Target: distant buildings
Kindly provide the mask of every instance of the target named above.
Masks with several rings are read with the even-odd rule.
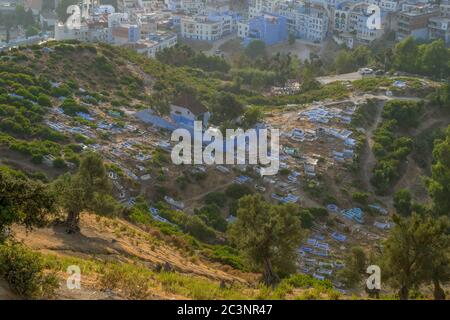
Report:
[[[55,40],[63,40],[76,39],[81,41],[110,43],[116,45],[129,47],[149,57],[154,58],[157,52],[176,45],[177,41],[177,34],[167,31],[158,31],[158,24],[159,18],[165,19],[166,15],[160,15],[150,12],[151,13],[133,11],[132,8],[152,8],[161,3],[157,1],[141,1],[122,1],[122,6],[127,12],[115,12],[114,8],[110,6],[100,6],[89,8],[89,16],[76,28],[71,28],[61,22],[55,25]]]
[[[237,22],[241,19],[238,15],[232,12],[226,11],[211,11],[204,15],[186,16],[181,17],[180,22],[180,31],[183,38],[196,40],[211,41],[217,40],[237,30]]]
[[[152,33],[148,35],[147,39],[143,39],[139,40],[135,43],[128,44],[129,47],[134,49],[139,53],[143,54],[151,58],[155,58],[156,54],[161,51],[167,48],[174,47],[177,43],[177,35],[173,33],[167,32],[155,32],[157,33]]]
[[[329,18],[326,10],[322,6],[311,4],[306,4],[302,2],[285,2],[280,4],[278,10],[279,14],[287,18],[288,28],[289,33],[294,35],[299,38],[315,42],[322,42],[325,38],[327,36],[329,24]]]
[[[450,44],[450,18],[448,17],[431,17],[428,22],[429,40],[443,39],[446,44]]]
[[[177,33],[181,38],[212,42],[234,33],[243,40],[244,46],[254,40],[264,41],[268,46],[286,41],[290,35],[306,41],[320,43],[331,37],[339,44],[344,44],[350,48],[360,44],[369,44],[375,40],[381,38],[386,31],[395,30],[398,42],[410,35],[418,39],[429,40],[442,39],[450,46],[450,0],[442,0],[438,4],[430,1],[394,0],[249,0],[249,6],[244,21],[238,13],[230,11],[229,0],[118,0],[118,13],[111,5],[100,5],[98,0],[85,0],[81,9],[82,17],[78,26],[70,27],[58,21],[55,13],[50,11],[40,12],[38,18],[44,29],[54,26],[56,40],[76,39],[81,41],[102,42],[130,47],[150,57],[154,57],[156,53],[177,43]],[[373,29],[373,4],[379,8],[380,25]],[[14,5],[3,2],[0,7],[1,11],[13,10]],[[28,7],[39,7],[40,0],[26,0]],[[10,33],[12,39],[22,37],[23,30],[14,36],[13,29]],[[4,31],[0,28],[0,39],[5,38]]]
[[[170,117],[162,117],[157,115],[150,109],[137,112],[136,117],[145,123],[164,129],[173,131],[178,128],[183,128],[193,132],[194,128],[194,121],[202,121],[203,125],[203,128],[207,128],[210,116],[210,114],[205,106],[194,97],[187,94],[181,94],[172,101],[170,108]]]
[[[437,17],[439,14],[439,8],[433,5],[426,3],[407,3],[402,5],[402,10],[398,13],[396,30],[397,40],[401,40],[409,36],[412,36],[417,39],[428,40],[428,22],[430,18]]]
[[[183,38],[197,40],[210,41],[214,41],[220,39],[223,35],[222,22],[210,20],[207,16],[197,16],[195,17],[187,17],[181,18],[181,35]]]
[[[288,36],[287,27],[287,21],[286,17],[274,14],[269,14],[268,13],[255,17],[251,19],[247,22],[242,22],[238,24],[238,36],[244,40],[244,44],[247,45],[252,41],[259,40],[264,42],[268,45],[273,45],[287,40]]]
[[[386,22],[387,12],[383,10],[380,10],[380,26],[376,27],[372,27],[371,24],[372,20],[369,20],[372,14],[369,9],[370,2],[379,6],[382,2],[373,0],[366,3],[357,3],[349,1],[339,3],[335,6],[333,16],[333,22],[332,26],[335,40],[339,43],[344,43],[350,48],[357,44],[368,44],[382,36],[386,28]],[[390,10],[394,9],[394,5],[388,6]],[[385,7],[390,2],[386,2]]]
[[[119,26],[112,29],[112,43],[116,45],[123,45],[131,43],[135,43],[140,40],[141,36],[139,26],[137,25],[127,24],[123,24]]]

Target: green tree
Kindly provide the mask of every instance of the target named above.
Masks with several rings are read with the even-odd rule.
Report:
[[[385,277],[398,292],[400,299],[405,300],[409,298],[409,291],[414,288],[417,288],[425,282],[432,282],[435,286],[436,297],[442,297],[442,290],[439,283],[448,281],[449,257],[448,245],[449,238],[448,233],[449,223],[447,217],[443,217],[437,218],[428,213],[417,214],[413,213],[409,218],[403,218],[396,215],[394,217],[395,226],[389,237],[385,242],[382,263]]]
[[[33,26],[29,26],[26,30],[25,34],[27,38],[33,36],[38,35],[40,30],[37,28]]]
[[[52,107],[52,103],[49,97],[50,96],[48,96],[44,94],[40,94],[38,97],[38,104],[45,107]]]
[[[412,212],[412,197],[408,189],[401,189],[394,194],[394,206],[396,210],[397,213],[402,216],[410,216]]]
[[[252,127],[260,121],[263,117],[263,113],[260,108],[256,107],[257,106],[253,106],[246,109],[243,115],[242,124],[245,128],[250,128]]]
[[[442,216],[438,218],[434,217],[429,217],[427,221],[430,227],[427,229],[428,233],[428,238],[427,249],[425,252],[423,267],[425,282],[428,282],[432,284],[434,288],[434,298],[437,300],[445,300],[446,296],[444,291],[441,286],[442,283],[448,283],[450,280],[450,237],[448,231],[450,227],[448,216],[447,218]]]
[[[100,207],[102,202],[112,200],[106,196],[111,188],[102,159],[98,154],[92,153],[88,153],[81,161],[79,169],[75,175],[67,174],[63,175],[54,182],[53,187],[59,196],[59,203],[67,212],[66,224],[68,233],[80,232],[79,224],[81,212],[88,210],[94,211]]]
[[[347,287],[352,287],[361,282],[362,278],[366,271],[367,258],[364,250],[360,247],[353,247],[350,252],[347,256],[345,260],[345,267],[338,273],[338,277],[345,283]]]
[[[422,49],[420,59],[422,68],[425,73],[440,79],[447,75],[449,66],[448,62],[450,58],[450,53],[449,49],[447,49],[443,40],[439,39],[440,40],[436,40],[429,44],[424,44]]]
[[[342,50],[340,51],[339,51],[335,59],[335,65],[336,73],[339,73],[338,74],[351,72],[356,70],[357,68],[355,61],[351,53],[346,50]]]
[[[266,285],[273,285],[277,282],[279,278],[278,274],[288,274],[295,271],[295,264],[297,257],[297,250],[303,238],[303,231],[300,220],[297,214],[299,210],[297,206],[293,204],[277,205],[272,205],[264,201],[260,195],[248,195],[240,199],[237,214],[237,221],[231,225],[229,233],[232,240],[253,265],[263,269],[263,280]]]
[[[212,107],[212,111],[213,115],[212,120],[215,123],[220,123],[224,121],[231,121],[242,115],[244,111],[244,107],[242,103],[237,100],[236,96],[228,93],[221,93],[216,97]]]
[[[222,232],[226,231],[227,226],[227,222],[223,216],[221,212],[219,207],[215,204],[211,204],[209,205],[203,206],[202,208],[193,210],[195,211],[193,212],[198,216],[209,226],[210,226],[215,229]]]
[[[417,71],[417,65],[418,61],[419,53],[418,47],[413,37],[409,36],[397,44],[394,49],[394,66],[400,70],[408,72],[413,72],[413,73]]]
[[[433,157],[435,162],[432,166],[432,171],[431,176],[427,181],[428,190],[431,198],[432,199],[433,211],[442,215],[450,215],[450,140],[450,125],[446,131],[446,135],[445,139],[436,141],[433,153]]]
[[[245,49],[245,54],[251,59],[255,59],[260,57],[264,57],[267,55],[267,51],[265,42],[258,40],[253,40],[255,41],[251,41]]]
[[[43,227],[46,223],[50,215],[54,213],[54,208],[55,198],[53,193],[48,190],[47,186],[40,182],[30,180],[22,176],[6,170],[0,169],[0,239],[4,236],[7,228],[14,224],[20,224],[31,230],[34,227]]]

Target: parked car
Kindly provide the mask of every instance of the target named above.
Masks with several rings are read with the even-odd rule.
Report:
[[[373,72],[373,69],[367,68],[360,68],[358,72],[362,75],[368,75],[373,74],[374,70]]]

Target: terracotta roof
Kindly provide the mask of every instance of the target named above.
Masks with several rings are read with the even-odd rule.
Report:
[[[177,106],[186,108],[191,111],[195,116],[199,115],[208,111],[208,110],[204,105],[191,95],[187,94],[179,94],[174,100],[172,104]]]

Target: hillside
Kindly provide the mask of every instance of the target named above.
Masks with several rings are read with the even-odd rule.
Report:
[[[79,174],[82,161],[91,153],[99,157],[110,192],[98,210],[82,208],[79,232],[69,234],[64,221],[69,211],[61,205],[63,194],[56,194],[58,209],[45,226],[31,230],[17,224],[12,227],[13,238],[24,245],[25,254],[40,260],[45,274],[55,274],[59,283],[55,298],[66,299],[330,299],[368,298],[364,288],[364,272],[359,271],[359,278],[347,285],[341,281],[356,248],[362,251],[366,263],[379,262],[381,250],[395,225],[393,197],[396,191],[409,188],[415,200],[425,207],[431,200],[421,178],[430,175],[433,146],[450,122],[448,110],[436,106],[431,96],[441,87],[441,83],[417,77],[383,75],[379,77],[344,80],[330,76],[324,85],[303,79],[295,93],[272,95],[272,86],[285,80],[279,73],[226,65],[221,59],[191,55],[182,47],[159,59],[149,59],[123,48],[99,44],[83,44],[76,42],[48,42],[44,44],[15,49],[0,54],[0,173],[18,180],[44,183],[44,188],[55,192],[55,182]],[[250,128],[260,120],[270,128],[281,129],[282,167],[276,176],[262,178],[254,166],[238,165],[223,169],[218,166],[190,165],[176,166],[170,160],[170,133],[140,120],[138,113],[151,108],[161,119],[167,119],[171,101],[181,93],[191,96],[213,113],[212,123],[218,126],[237,125],[233,122],[238,116]],[[282,217],[295,216],[299,231],[294,254],[287,260],[294,267],[274,289],[261,284],[262,268],[249,262],[231,238],[230,230],[245,195],[262,202],[270,213],[280,210]],[[82,272],[82,291],[66,290],[67,266],[78,265]],[[0,298],[18,298],[4,282],[0,282]],[[283,56],[274,56],[271,68],[285,64]],[[382,291],[384,298],[392,298],[394,290],[386,285]],[[277,256],[276,262],[282,266],[285,258]],[[253,112],[257,115],[255,121],[247,123]]]

